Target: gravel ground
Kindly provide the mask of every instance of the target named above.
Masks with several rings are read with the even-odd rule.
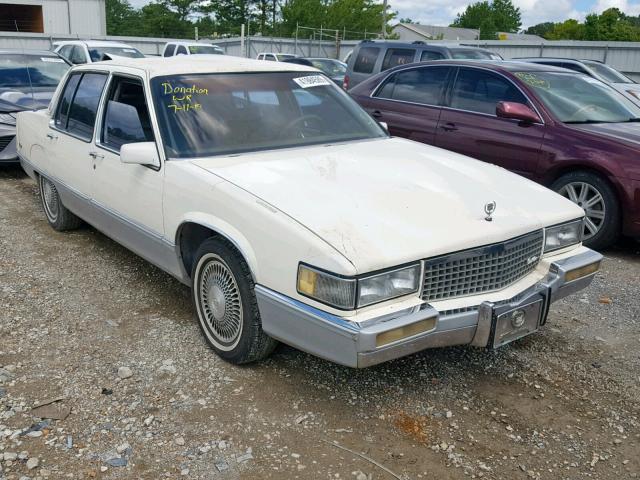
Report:
[[[187,288],[91,228],[64,234],[53,231],[44,220],[35,184],[17,168],[0,169],[0,479],[114,478],[139,479],[181,478],[308,479],[623,479],[640,477],[640,244],[629,241],[606,253],[603,271],[588,290],[553,306],[547,326],[540,332],[497,351],[463,348],[432,350],[362,371],[337,366],[282,345],[263,363],[239,368],[220,361],[205,344],[197,327]]]

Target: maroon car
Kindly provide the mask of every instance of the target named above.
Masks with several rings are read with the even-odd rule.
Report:
[[[437,146],[501,166],[548,186],[584,208],[586,216],[584,238],[587,245],[598,249],[611,245],[621,233],[640,238],[640,109],[607,85],[580,73],[550,66],[506,61],[443,61],[406,65],[384,72],[360,84],[349,92],[374,118],[387,124],[391,134]]]

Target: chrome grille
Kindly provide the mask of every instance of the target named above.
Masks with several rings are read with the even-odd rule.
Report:
[[[11,141],[13,140],[14,136],[15,135],[11,135],[7,136],[0,136],[0,152],[4,150]]]
[[[501,289],[517,281],[535,269],[541,257],[543,240],[543,231],[539,230],[507,241],[425,260],[425,268],[424,285],[422,298],[426,301],[433,301],[477,294]]]

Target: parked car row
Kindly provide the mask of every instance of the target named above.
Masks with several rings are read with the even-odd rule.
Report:
[[[366,97],[365,91],[406,92],[415,96],[397,101],[411,106],[422,92],[435,105],[457,99],[479,109],[482,91],[504,88],[490,79],[464,94],[463,67],[454,62],[395,68],[362,84],[352,97],[315,68],[291,63],[196,55],[165,58],[123,58],[71,68],[59,86],[49,108],[17,114],[18,152],[23,169],[38,183],[45,218],[56,231],[73,230],[85,221],[190,286],[203,337],[222,358],[238,364],[264,359],[280,341],[329,360],[353,367],[365,367],[432,347],[462,344],[496,348],[535,332],[545,324],[551,304],[590,285],[603,256],[582,245],[585,220],[584,208],[524,177],[453,152],[392,136],[354,100]],[[554,78],[519,77],[518,72],[494,66],[478,69],[470,63],[470,72],[487,72],[512,83],[517,92],[501,108],[513,129],[538,129],[556,122],[546,108],[518,104],[518,93],[532,96]],[[440,96],[425,92],[420,83],[401,80],[405,68],[420,68],[414,75],[430,77]],[[463,118],[455,118],[456,128],[471,128]],[[539,122],[518,119],[516,113],[538,118]],[[480,125],[494,118],[492,113],[484,113]],[[519,91],[518,77],[528,87]],[[523,73],[538,75],[532,66]]]

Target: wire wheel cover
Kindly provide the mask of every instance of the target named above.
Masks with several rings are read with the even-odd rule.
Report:
[[[202,267],[199,285],[199,300],[203,319],[209,329],[218,339],[223,344],[230,344],[237,340],[242,331],[242,305],[240,291],[235,279],[228,266],[218,259],[212,259]]]
[[[584,209],[585,213],[584,240],[588,239],[592,237],[602,228],[605,218],[606,210],[603,196],[595,187],[588,183],[582,182],[571,182],[560,189],[559,193],[572,201]]]
[[[41,182],[42,188],[41,188],[45,210],[47,215],[51,221],[56,222],[59,212],[59,198],[57,190],[54,184],[48,180],[41,177]]]

